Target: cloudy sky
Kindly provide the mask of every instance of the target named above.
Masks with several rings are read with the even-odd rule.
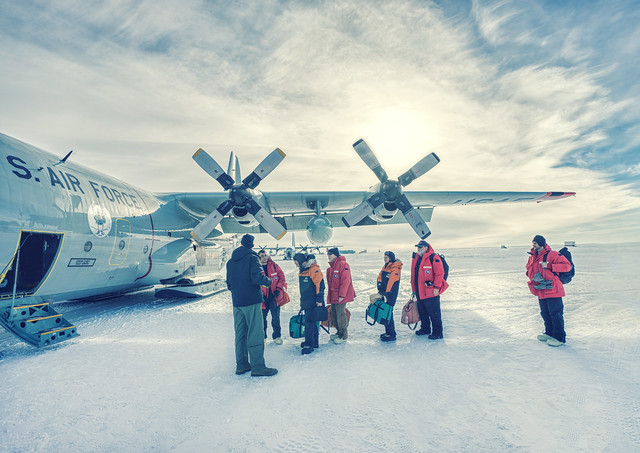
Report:
[[[442,246],[525,244],[538,232],[556,246],[566,239],[581,242],[617,242],[637,240],[640,226],[640,83],[636,67],[640,54],[640,12],[635,1],[584,2],[502,1],[222,1],[0,1],[0,131],[63,156],[71,148],[74,160],[151,191],[213,191],[219,188],[190,158],[202,146],[225,167],[229,151],[238,153],[245,176],[277,145],[287,153],[286,161],[259,187],[263,190],[363,190],[377,181],[350,146],[365,137],[390,175],[396,177],[429,152],[437,152],[442,163],[408,187],[413,190],[493,190],[576,191],[577,197],[552,203],[496,206],[435,208],[430,240]],[[375,248],[415,242],[415,236],[408,225],[334,231],[334,241],[356,248]],[[302,231],[295,239],[305,242]]]

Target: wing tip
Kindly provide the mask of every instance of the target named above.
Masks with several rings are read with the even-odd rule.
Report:
[[[564,198],[567,198],[572,196],[576,196],[576,192],[547,192],[546,194],[536,200],[538,203],[546,201],[557,200]]]

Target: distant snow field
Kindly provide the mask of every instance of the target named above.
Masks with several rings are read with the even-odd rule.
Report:
[[[535,338],[542,328],[537,301],[528,291],[524,271],[528,247],[439,250],[450,263],[449,290],[441,297],[445,340],[434,341],[419,337],[399,322],[400,308],[410,295],[410,252],[396,252],[405,265],[399,300],[394,312],[399,337],[395,343],[381,343],[382,326],[367,326],[363,315],[383,261],[381,252],[346,256],[353,273],[357,299],[348,306],[352,314],[347,344],[329,344],[328,335],[321,331],[320,348],[308,356],[301,356],[299,341],[288,336],[288,319],[298,311],[297,277],[292,261],[278,261],[287,275],[292,302],[282,309],[283,346],[269,341],[265,348],[266,365],[279,368],[279,375],[266,379],[235,375],[233,326],[230,294],[226,292],[199,301],[154,299],[150,290],[106,301],[58,304],[58,309],[79,326],[80,337],[47,349],[36,349],[0,333],[0,452],[44,451],[135,451],[418,452],[435,451],[458,452],[640,452],[640,284],[638,280],[640,244],[590,245],[571,248],[578,274],[566,288],[565,307],[567,346],[552,349]],[[326,256],[319,255],[320,266],[326,270]]]

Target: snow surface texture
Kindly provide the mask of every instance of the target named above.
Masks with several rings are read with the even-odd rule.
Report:
[[[420,452],[424,451],[489,452],[505,451],[612,452],[640,451],[640,352],[638,260],[640,244],[572,247],[577,273],[565,296],[566,346],[553,349],[535,338],[543,329],[536,298],[528,292],[524,270],[528,247],[437,250],[450,262],[450,288],[442,297],[445,340],[430,341],[398,323],[396,343],[380,343],[383,326],[367,326],[363,315],[382,263],[382,252],[346,256],[353,271],[357,300],[349,305],[352,315],[347,344],[328,344],[328,335],[321,331],[320,349],[308,356],[301,356],[299,342],[285,335],[281,347],[269,340],[265,349],[267,365],[279,368],[279,375],[269,378],[235,377],[233,325],[229,292],[195,302],[155,300],[149,291],[100,302],[58,304],[58,308],[79,326],[80,337],[41,351],[0,334],[0,451],[271,451],[282,452],[363,451]],[[282,310],[282,327],[286,333],[289,317],[297,312],[297,278],[292,261],[280,262],[289,280],[292,302]],[[410,252],[397,252],[405,266],[395,318],[410,294],[409,274]],[[318,256],[322,269],[327,268],[324,255]]]

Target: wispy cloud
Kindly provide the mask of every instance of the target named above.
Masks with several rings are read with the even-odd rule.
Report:
[[[202,1],[68,2],[4,2],[0,8],[0,58],[4,62],[0,80],[0,128],[6,133],[60,153],[75,147],[78,160],[145,188],[160,191],[189,191],[218,189],[190,160],[190,154],[202,145],[225,165],[229,150],[239,154],[245,174],[277,145],[289,153],[276,177],[266,180],[262,190],[327,189],[364,189],[376,180],[349,146],[363,136],[374,149],[390,175],[398,176],[430,150],[440,154],[441,164],[409,187],[417,190],[575,190],[580,194],[575,199],[535,206],[435,209],[433,235],[448,242],[474,243],[473,237],[502,235],[516,237],[533,226],[522,219],[544,212],[540,228],[564,230],[583,222],[585,211],[609,217],[638,208],[638,83],[634,68],[640,40],[630,41],[620,29],[637,36],[637,10],[629,1],[608,3],[606,16],[595,2],[584,7],[546,3],[475,1],[467,11],[458,5],[418,1],[370,2],[213,2]],[[609,30],[603,43],[594,30]],[[379,233],[361,230],[355,237]]]

